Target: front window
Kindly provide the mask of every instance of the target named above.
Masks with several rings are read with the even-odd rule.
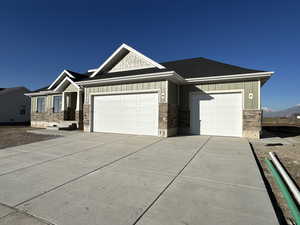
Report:
[[[39,112],[45,112],[45,98],[43,97],[38,97],[37,100],[37,112],[41,113]]]
[[[56,113],[61,112],[62,104],[62,96],[54,96],[53,99],[53,112]]]

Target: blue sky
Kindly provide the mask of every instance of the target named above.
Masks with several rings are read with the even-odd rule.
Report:
[[[36,89],[51,83],[64,68],[80,72],[99,66],[121,43],[125,42],[158,62],[195,57],[205,57],[244,67],[262,70],[275,71],[275,74],[262,89],[262,100],[263,106],[275,109],[286,108],[300,103],[299,87],[300,83],[300,5],[299,1],[187,1],[104,1],[84,1],[29,0],[25,1],[1,1],[0,6],[0,87],[25,86],[31,89]]]

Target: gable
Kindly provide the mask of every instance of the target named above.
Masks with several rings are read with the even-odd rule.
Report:
[[[59,83],[59,84],[54,90],[54,92],[61,92],[66,91],[67,87],[69,90],[70,91],[74,91],[75,89],[73,88],[76,88],[76,92],[79,88],[79,86],[73,81],[68,77],[65,77],[65,79]],[[73,86],[70,86],[71,85]]]
[[[89,77],[93,77],[97,75],[97,74],[101,74],[109,72],[118,72],[134,70],[146,68],[151,68],[155,67],[159,69],[164,69],[166,68],[153,60],[147,57],[141,53],[136,50],[125,44],[122,44],[105,62],[101,64],[101,66]]]
[[[153,68],[154,66],[148,62],[143,59],[135,53],[133,52],[128,52],[112,69],[107,72],[117,72],[133,70],[149,68]]]
[[[49,90],[53,88],[53,87],[57,87],[57,85],[67,77],[69,77],[75,79],[75,78],[69,71],[65,70],[56,78],[56,79],[48,88]]]

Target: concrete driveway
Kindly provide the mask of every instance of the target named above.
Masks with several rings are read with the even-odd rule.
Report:
[[[224,225],[247,224],[265,225],[278,224],[276,217],[249,145],[247,139],[198,136],[189,136],[169,138],[165,139],[156,137],[113,134],[79,133],[66,137],[0,150],[0,225],[5,224],[40,225],[45,224],[68,225],[145,225],[220,224]]]

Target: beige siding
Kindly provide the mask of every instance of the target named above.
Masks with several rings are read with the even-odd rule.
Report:
[[[189,106],[189,92],[198,91],[210,92],[213,91],[227,91],[241,89],[244,91],[244,109],[259,109],[259,81],[242,81],[244,82],[239,82],[213,83],[205,84],[189,85],[183,86],[181,87],[180,96],[180,103],[184,108],[188,108]],[[253,93],[253,99],[249,99],[249,93]]]
[[[78,90],[73,84],[69,84],[64,91],[65,92],[77,92]]]
[[[111,85],[92,87],[87,87],[85,91],[85,104],[89,104],[90,99],[90,95],[93,93],[99,93],[120,92],[124,92],[150,90],[159,90],[160,94],[160,100],[159,98],[160,103],[162,103],[166,102],[166,81],[155,81],[153,82],[134,83],[128,84],[121,84]]]
[[[150,68],[154,66],[152,65],[133,52],[129,52],[125,57],[112,68],[109,72],[113,72],[124,71],[132,70],[146,68]]]
[[[36,110],[36,101],[37,97],[31,97],[31,112],[35,112]]]

